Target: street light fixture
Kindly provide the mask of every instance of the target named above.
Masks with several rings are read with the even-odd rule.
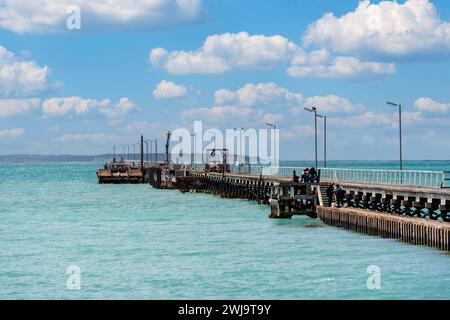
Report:
[[[317,171],[318,165],[318,157],[317,140],[317,117],[318,117],[317,113],[317,109],[316,107],[308,108],[305,107],[304,109],[309,112],[314,113],[315,125],[315,167]]]
[[[400,160],[400,171],[404,170],[403,169],[403,164],[402,145],[402,105],[400,104],[395,103],[391,102],[388,101],[387,104],[398,108],[399,112],[398,111],[399,121],[399,134]]]
[[[245,157],[244,156],[244,161],[242,161],[243,154],[242,151],[243,144],[242,139],[242,134],[243,130],[246,130],[243,128],[234,128],[235,131],[239,131],[239,149],[238,162],[238,166],[239,174],[241,171],[241,167],[245,161]]]

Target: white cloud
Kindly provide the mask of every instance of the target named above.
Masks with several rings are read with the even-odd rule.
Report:
[[[201,48],[195,51],[173,51],[169,52],[162,48],[156,48],[150,51],[150,60],[153,65],[164,69],[171,74],[219,74],[233,69],[266,68],[278,63],[284,62],[293,57],[298,49],[297,45],[282,36],[276,35],[272,36],[256,35],[250,35],[244,32],[208,36]]]
[[[53,32],[62,32],[66,29],[65,22],[69,15],[65,12],[70,5],[79,5],[81,10],[81,26],[82,30],[113,28],[123,30],[122,28],[151,30],[166,27],[177,24],[191,23],[199,20],[203,15],[202,0],[99,0],[95,1],[85,0],[35,0],[31,1],[25,0],[2,0],[0,8],[0,27],[20,33]]]
[[[285,115],[280,113],[276,114],[272,113],[267,113],[260,109],[255,109],[255,108],[232,105],[227,105],[225,106],[215,106],[208,108],[195,108],[183,110],[180,115],[185,119],[196,120],[200,119],[202,120],[214,123],[219,123],[226,124],[230,126],[236,125],[237,121],[241,125],[247,124],[252,126],[259,125],[263,125],[266,123],[277,123],[285,119]]]
[[[353,57],[348,57],[338,56],[329,61],[328,57],[324,60],[317,60],[315,61],[311,59],[306,60],[300,64],[295,62],[300,60],[298,57],[293,60],[293,64],[287,71],[288,75],[297,78],[313,77],[322,78],[367,78],[394,74],[396,70],[395,64],[391,63],[373,62],[361,61],[357,58]]]
[[[28,113],[31,111],[40,107],[41,100],[37,98],[33,98],[31,99],[0,99],[0,118],[4,118],[12,116],[21,115]]]
[[[182,117],[186,118],[197,119],[201,119],[213,121],[229,121],[234,120],[238,118],[241,119],[252,116],[256,115],[258,113],[255,109],[247,107],[231,106],[215,106],[210,108],[195,108],[183,110],[181,113]]]
[[[297,114],[304,112],[304,107],[309,107],[307,108],[316,107],[319,113],[335,113],[339,112],[352,113],[357,113],[361,112],[366,108],[360,104],[354,104],[349,100],[340,96],[332,95],[327,96],[318,96],[308,97],[303,105],[298,107],[292,108],[291,111],[292,113]]]
[[[267,113],[265,114],[264,114],[261,120],[264,123],[277,123],[283,120],[286,117],[282,114],[279,114]]]
[[[450,23],[440,20],[434,5],[427,0],[410,0],[400,3],[393,1],[382,1],[377,4],[372,4],[369,0],[365,0],[360,2],[356,10],[337,18],[333,13],[327,13],[320,19],[310,25],[303,36],[304,45],[313,45],[323,48],[329,48],[335,51],[354,54],[357,52],[364,55],[398,56],[417,55],[441,55],[450,53]]]
[[[13,129],[8,129],[0,130],[0,139],[2,139],[17,138],[22,136],[27,132],[22,128],[15,128]]]
[[[349,113],[357,113],[361,112],[365,109],[363,105],[353,103],[348,99],[335,95],[306,97],[301,93],[297,92],[293,92],[285,88],[279,86],[275,83],[259,83],[257,84],[249,83],[235,91],[224,89],[217,90],[215,93],[215,105],[219,106],[224,105],[229,105],[249,107],[253,107],[259,105],[265,105],[273,107],[282,106],[290,107],[291,112],[295,114],[304,113],[304,107],[314,107],[318,108],[319,112],[330,113],[342,112]]]
[[[59,142],[87,142],[102,143],[116,141],[117,137],[116,135],[112,135],[103,133],[75,133],[73,134],[66,134],[59,136],[54,139],[54,141]]]
[[[157,99],[161,100],[162,99],[168,99],[179,98],[184,96],[187,94],[187,90],[186,86],[182,85],[178,85],[173,82],[170,81],[162,80],[156,87],[153,92],[153,96]]]
[[[96,109],[109,118],[116,118],[126,114],[137,107],[134,102],[127,98],[122,98],[115,104],[109,99],[98,100],[94,99],[86,99],[75,96],[73,97],[53,98],[47,99],[42,103],[43,113],[46,115],[60,116],[69,114],[82,115],[87,113],[93,109]]]
[[[149,60],[153,66],[164,69],[171,74],[220,74],[231,70],[248,69],[266,69],[285,64],[291,62],[291,66],[287,69],[287,73],[293,77],[347,78],[352,77],[369,77],[389,75],[396,73],[396,66],[392,63],[388,63],[369,61],[364,61],[352,56],[336,56],[325,49],[315,50],[309,53],[286,38],[279,35],[270,36],[260,35],[250,35],[245,32],[209,36],[200,48],[195,51],[168,51],[163,48],[155,48],[150,51]]]
[[[309,125],[304,125],[300,124],[298,125],[294,125],[293,127],[283,128],[280,131],[280,137],[283,139],[289,140],[296,139],[300,136],[301,137],[313,137],[315,134],[315,129],[313,126]]]
[[[387,113],[376,113],[369,111],[358,115],[338,118],[330,118],[329,123],[337,126],[351,128],[359,128],[368,127],[383,126],[395,128],[398,126],[398,119],[396,115]],[[421,112],[403,112],[402,115],[403,124],[408,125],[412,125],[420,122],[423,120]]]
[[[49,115],[59,115],[57,116],[65,115],[69,113],[73,113],[77,115],[81,115],[87,113],[93,108],[105,108],[109,106],[110,100],[106,99],[102,100],[90,99],[84,99],[80,97],[73,96],[73,97],[54,98],[46,99],[43,103],[43,110],[44,114]]]
[[[270,104],[275,106],[284,105],[298,105],[303,103],[304,99],[302,94],[289,91],[288,89],[281,87],[274,83],[262,83],[256,84],[248,83],[243,87],[235,91],[231,91],[226,89],[217,90],[215,93],[215,102],[217,105],[232,104],[238,104],[244,106],[253,106],[259,104],[263,104],[267,105]]]
[[[443,103],[437,102],[429,98],[420,98],[415,101],[415,107],[418,109],[422,111],[429,112],[448,113],[450,110],[450,103]]]
[[[101,112],[109,118],[111,119],[113,118],[117,118],[125,115],[134,110],[138,109],[137,105],[131,100],[126,97],[124,97],[120,99],[118,103],[114,104],[115,105],[109,104],[110,105],[103,107],[102,105],[100,108],[100,112]]]
[[[55,86],[56,85],[49,85],[47,79],[50,71],[47,66],[40,67],[35,61],[29,61],[18,58],[14,53],[8,51],[7,49],[0,45],[0,96],[9,97],[27,97],[39,94]]]

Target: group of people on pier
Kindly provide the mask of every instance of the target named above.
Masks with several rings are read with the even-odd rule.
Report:
[[[319,177],[315,168],[313,167],[311,168],[305,168],[301,177],[301,182],[304,183],[318,183],[319,181]]]
[[[343,206],[343,203],[345,192],[341,187],[339,184],[335,185],[331,184],[327,187],[326,191],[329,207],[333,202],[333,196],[335,196],[336,201],[336,205],[339,207]]]

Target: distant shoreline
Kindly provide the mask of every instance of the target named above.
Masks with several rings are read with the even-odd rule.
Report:
[[[18,154],[16,155],[0,155],[0,162],[94,162],[111,161],[115,155],[111,154],[89,155],[62,155]],[[395,159],[385,160],[359,160],[352,159],[348,160],[329,160],[328,163],[351,162],[371,163],[384,162],[399,162]],[[435,160],[425,159],[415,159],[411,160],[405,160],[406,163],[421,162],[431,162],[435,163],[440,162],[449,162],[450,159],[439,159]],[[314,160],[281,160],[279,161],[285,164],[303,162],[301,163],[310,162]],[[164,161],[165,157],[164,154],[158,154],[158,161]],[[136,161],[140,161],[140,155],[136,153]],[[119,162],[121,155],[116,155],[116,158]],[[153,160],[154,155],[152,155]]]

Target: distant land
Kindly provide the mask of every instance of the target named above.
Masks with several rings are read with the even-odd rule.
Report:
[[[113,158],[113,154],[89,155],[42,155],[38,154],[34,155],[24,154],[17,155],[0,155],[0,162],[98,162],[111,161]],[[159,153],[158,157],[158,161],[164,160],[164,155]],[[140,155],[135,156],[136,161],[139,161]],[[117,161],[120,161],[120,156],[116,156]]]

